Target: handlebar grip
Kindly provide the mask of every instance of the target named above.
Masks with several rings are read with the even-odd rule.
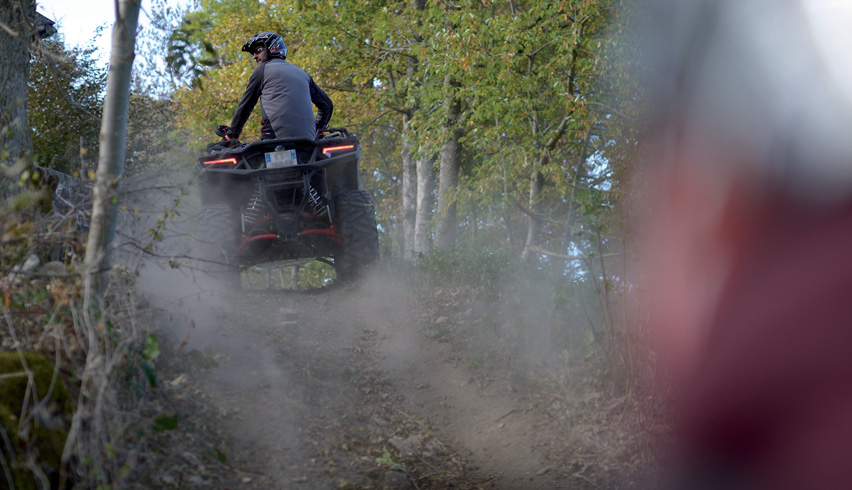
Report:
[[[216,135],[221,137],[225,139],[230,131],[230,127],[226,125],[220,125],[216,127],[215,132]]]

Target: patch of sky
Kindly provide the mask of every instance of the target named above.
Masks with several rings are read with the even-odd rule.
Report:
[[[546,254],[539,254],[538,266],[539,270],[547,270],[551,269],[555,266],[561,267],[560,274],[564,277],[576,280],[581,280],[588,277],[589,272],[586,266],[584,258],[586,254],[582,249],[577,246],[576,242],[571,241],[563,251],[564,255],[568,257],[576,257],[573,259],[567,259]]]
[[[607,191],[611,190],[612,183],[608,177],[611,173],[610,161],[601,151],[597,151],[586,159],[590,167],[589,175],[593,178],[595,183],[591,187],[603,191]]]

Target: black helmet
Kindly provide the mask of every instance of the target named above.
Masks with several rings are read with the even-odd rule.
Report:
[[[285,60],[287,53],[287,48],[281,36],[276,33],[270,32],[263,32],[254,36],[247,41],[242,48],[242,51],[253,53],[256,48],[261,45],[266,49],[269,57],[273,58],[277,57]]]

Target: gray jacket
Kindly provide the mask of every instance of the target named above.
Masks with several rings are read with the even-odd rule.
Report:
[[[251,112],[259,99],[261,103],[262,130],[262,139],[281,138],[298,138],[315,139],[317,130],[326,128],[333,112],[333,105],[331,100],[302,69],[280,58],[272,58],[260,64],[254,69],[245,92],[239,104],[231,123],[231,137],[238,138]],[[317,106],[317,113],[315,118],[312,104]]]

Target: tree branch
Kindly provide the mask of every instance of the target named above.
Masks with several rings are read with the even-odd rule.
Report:
[[[362,130],[370,126],[383,117],[391,112],[397,111],[397,109],[392,108],[383,112],[369,122],[359,126],[360,130]],[[401,110],[397,112],[403,112]]]
[[[586,104],[591,105],[603,107],[608,112],[630,121],[641,121],[647,119],[644,117],[636,118],[629,116],[606,104],[598,102],[592,101],[587,101]]]
[[[567,260],[584,260],[594,258],[587,255],[567,255],[554,252],[543,249],[537,246],[531,246],[529,251]],[[612,257],[621,256],[625,254],[622,252],[618,252],[616,253],[612,253],[604,254],[597,256],[601,259]]]

